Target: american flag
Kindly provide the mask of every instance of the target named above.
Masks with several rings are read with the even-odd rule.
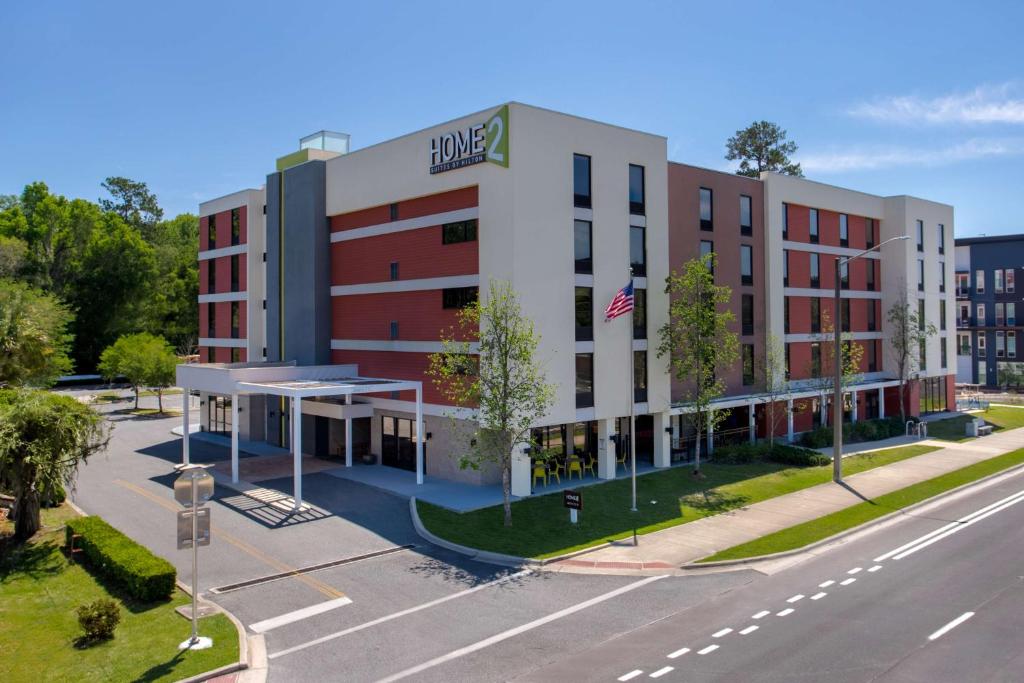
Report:
[[[634,309],[634,293],[632,279],[626,286],[619,290],[605,311],[605,323]]]

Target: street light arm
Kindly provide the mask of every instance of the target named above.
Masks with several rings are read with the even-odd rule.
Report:
[[[903,235],[899,236],[893,237],[878,244],[868,249],[862,251],[854,255],[844,259],[839,259],[840,265],[843,265],[874,251],[879,251],[881,247],[890,242],[910,239],[909,235]]]

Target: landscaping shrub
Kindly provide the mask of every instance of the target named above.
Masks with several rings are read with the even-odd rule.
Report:
[[[831,458],[813,450],[784,444],[778,444],[771,451],[766,452],[766,459],[772,462],[798,467],[808,467],[825,465],[831,463]]]
[[[716,447],[713,455],[713,459],[716,463],[725,464],[746,464],[763,459],[763,451],[762,444],[755,444],[744,443],[740,444],[732,444]]]
[[[143,546],[135,542],[97,516],[88,516],[68,521],[66,528],[67,541],[70,547],[72,535],[76,534],[81,536],[75,540],[76,547],[80,548],[88,563],[107,578],[123,587],[129,595],[143,602],[150,602],[171,597],[175,587],[176,570],[169,562],[156,556]]]
[[[804,433],[801,437],[800,442],[805,447],[814,449],[827,447],[832,445],[833,437],[831,427],[823,426]]]
[[[101,598],[89,604],[80,606],[76,610],[79,623],[84,632],[84,639],[91,641],[105,640],[113,637],[114,631],[120,620],[120,610],[116,603],[109,599]]]
[[[853,423],[846,423],[843,427],[843,438],[845,443],[857,443],[884,439],[905,434],[905,423],[898,417],[870,420],[864,420]],[[800,441],[801,445],[817,449],[831,446],[833,442],[832,426],[823,426],[802,434]]]
[[[746,443],[721,446],[714,451],[713,458],[716,463],[723,464],[746,464],[758,461],[768,461],[792,466],[803,467],[819,465],[829,463],[831,459],[815,451],[787,444],[776,443],[772,448],[767,442],[759,442],[754,444]]]

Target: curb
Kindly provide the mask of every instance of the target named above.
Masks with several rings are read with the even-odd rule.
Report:
[[[267,660],[264,639],[262,635],[247,636],[244,626],[234,615],[216,603],[206,601],[214,605],[218,612],[226,616],[234,625],[237,631],[239,646],[239,661],[180,680],[176,683],[198,683],[236,672],[242,672],[237,680],[249,683],[263,683],[267,678]],[[191,598],[191,589],[180,580],[176,579],[176,586]]]
[[[760,564],[804,554],[881,525],[898,517],[938,502],[946,502],[942,499],[972,492],[974,488],[982,488],[996,478],[1008,477],[1024,470],[1024,464],[1019,464],[1012,467],[964,484],[864,523],[802,547],[771,554],[739,559],[703,563],[696,561],[683,564],[679,568],[683,570],[720,569],[733,568],[746,565]]]

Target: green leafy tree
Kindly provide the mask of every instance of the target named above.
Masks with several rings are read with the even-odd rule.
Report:
[[[60,376],[71,373],[72,364],[68,354],[71,344],[71,335],[67,332],[74,315],[57,298],[29,285],[7,279],[0,279],[0,384],[43,386],[52,385]]]
[[[800,164],[791,161],[789,157],[799,149],[794,141],[787,141],[787,132],[777,124],[763,120],[754,122],[746,128],[738,131],[727,142],[727,153],[725,158],[730,161],[741,160],[736,174],[756,178],[766,171],[801,177],[803,176]]]
[[[18,276],[26,264],[28,251],[27,244],[21,239],[17,237],[0,235],[0,278],[14,278]]]
[[[938,333],[935,326],[919,315],[917,307],[909,302],[905,286],[899,286],[900,295],[887,312],[887,320],[889,324],[890,340],[888,347],[899,381],[899,400],[901,421],[906,421],[906,396],[908,380],[920,367],[921,350],[926,347],[928,338]]]
[[[819,344],[819,358],[817,362],[812,358],[809,373],[812,379],[808,384],[826,394],[833,392],[834,384],[834,372],[836,355],[835,348],[834,322],[827,310],[821,310],[821,332],[812,335],[812,339]],[[864,351],[863,345],[853,340],[851,332],[840,332],[841,351],[839,355],[841,366],[841,389],[845,392],[846,388],[860,381],[862,373],[860,369]],[[827,424],[832,418],[831,411],[824,422]],[[823,400],[823,405],[827,405],[827,400]]]
[[[152,243],[155,259],[156,279],[160,284],[152,292],[146,305],[145,316],[145,330],[164,336],[177,348],[188,345],[190,341],[198,338],[198,268],[196,256],[198,249],[198,217],[192,214],[182,214],[172,219],[162,222],[155,229]]]
[[[496,463],[501,470],[504,506],[504,526],[511,527],[511,478],[512,450],[516,445],[530,440],[530,430],[534,423],[545,415],[554,401],[555,387],[547,383],[543,372],[535,357],[539,340],[532,321],[522,313],[517,295],[508,282],[491,280],[486,300],[473,302],[460,311],[457,326],[442,336],[442,351],[430,357],[428,374],[445,399],[459,407],[476,409],[469,448],[460,461],[460,467],[478,469],[483,463]],[[470,339],[479,338],[479,353],[474,355]]]
[[[139,333],[121,337],[101,354],[99,368],[104,377],[110,380],[123,376],[132,387],[135,394],[135,409],[138,409],[140,387],[148,387],[157,389],[160,413],[162,411],[162,390],[174,383],[177,360],[173,350],[165,339],[148,333]]]
[[[150,192],[146,183],[122,177],[108,177],[101,185],[110,194],[112,198],[101,198],[98,203],[104,211],[113,212],[119,215],[125,222],[139,230],[147,240],[152,238],[151,234],[163,217],[163,213],[154,194]]]
[[[63,487],[72,488],[79,464],[106,447],[109,439],[109,424],[88,406],[70,397],[39,390],[20,389],[16,390],[0,390],[0,486],[11,491],[14,498],[13,516],[15,523],[15,538],[20,541],[28,539],[40,528],[40,499]]]
[[[773,450],[775,435],[782,423],[788,418],[788,408],[781,403],[788,401],[792,394],[789,380],[786,369],[786,360],[784,344],[774,335],[769,335],[766,343],[764,356],[759,362],[759,374],[764,393],[762,400],[765,406],[765,420],[769,441],[769,449]]]
[[[717,257],[713,252],[685,263],[681,275],[674,271],[666,280],[666,291],[670,296],[669,319],[659,331],[658,356],[667,358],[669,371],[683,383],[683,399],[690,409],[686,416],[696,431],[696,453],[694,474],[700,477],[700,441],[702,432],[721,423],[729,413],[724,410],[712,410],[711,403],[725,393],[725,382],[715,373],[735,364],[738,353],[738,336],[728,328],[735,318],[729,307],[732,290],[727,286],[714,284],[713,273]]]

